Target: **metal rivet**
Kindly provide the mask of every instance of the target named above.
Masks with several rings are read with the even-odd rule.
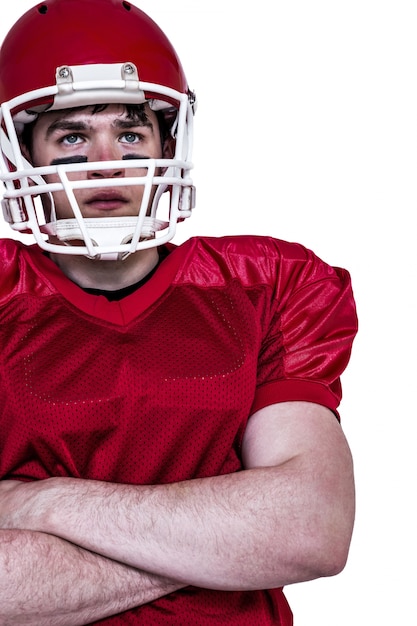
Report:
[[[69,77],[70,73],[70,70],[66,67],[59,69],[59,76],[64,79]]]

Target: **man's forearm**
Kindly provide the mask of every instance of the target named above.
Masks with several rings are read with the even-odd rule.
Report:
[[[297,476],[290,463],[288,468],[267,468],[218,477],[152,487],[121,485],[75,479],[52,479],[24,487],[25,497],[28,490],[36,490],[36,512],[33,505],[26,508],[31,519],[21,522],[40,526],[47,532],[61,536],[88,549],[124,563],[196,586],[222,590],[271,588],[328,574],[326,568],[332,569],[337,547],[334,543],[334,527],[344,517],[327,497],[327,506],[320,506],[313,500],[318,498],[311,479],[315,474],[307,471]]]
[[[127,610],[146,603],[180,588],[180,584],[129,567],[82,549],[59,538],[42,533],[28,531],[0,530],[0,626],[24,625],[29,626],[80,626]]]
[[[0,485],[0,527],[27,529],[50,533],[110,559],[190,585],[222,590],[271,588],[338,573],[346,563],[354,517],[354,484],[351,454],[339,424],[330,410],[303,402],[275,405],[252,416],[242,445],[245,470],[231,474],[160,485],[128,485],[71,478],[55,478],[23,484],[6,481]]]

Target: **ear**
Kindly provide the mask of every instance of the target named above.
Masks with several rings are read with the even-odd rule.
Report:
[[[32,159],[31,155],[27,146],[21,142],[20,141],[20,146],[21,152],[24,157],[27,161],[32,164]]]
[[[162,158],[165,159],[170,159],[174,157],[175,151],[175,144],[176,140],[172,137],[168,137],[164,142],[162,148]],[[161,174],[163,175],[167,171],[166,167],[160,169]]]
[[[163,158],[165,158],[169,159],[174,157],[175,151],[175,146],[176,142],[175,138],[174,138],[170,136],[164,141],[163,148]]]

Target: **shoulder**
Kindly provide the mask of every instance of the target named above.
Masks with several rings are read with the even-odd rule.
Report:
[[[185,275],[207,281],[226,281],[234,278],[246,286],[265,285],[285,287],[291,284],[292,288],[321,280],[349,281],[349,274],[344,269],[332,267],[310,250],[299,243],[289,242],[271,237],[262,236],[240,235],[242,236],[210,237],[194,237],[177,248],[183,260],[182,269]]]
[[[0,296],[2,300],[17,290],[21,291],[28,282],[30,283],[30,276],[36,274],[37,259],[43,254],[37,246],[28,246],[17,240],[9,239],[0,239]]]
[[[301,258],[305,256],[306,250],[303,246],[297,243],[292,243],[271,237],[258,235],[234,235],[236,236],[213,237],[193,237],[179,247],[192,250],[194,254],[199,252],[217,258],[218,256],[230,258],[239,256],[250,259],[257,259],[264,256],[278,258],[285,256],[297,258]]]
[[[8,260],[15,258],[19,251],[24,245],[18,241],[11,239],[6,238],[4,239],[0,239],[0,261],[2,264],[5,263],[7,264]]]
[[[3,280],[12,273],[16,272],[19,266],[19,259],[23,244],[12,239],[0,239],[0,265],[1,271],[0,276],[1,276],[0,280]]]
[[[20,273],[20,266],[19,255],[21,247],[20,243],[11,239],[0,239],[0,299],[3,303],[4,300],[14,289],[19,280]]]

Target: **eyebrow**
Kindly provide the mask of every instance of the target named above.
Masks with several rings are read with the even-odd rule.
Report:
[[[132,119],[116,119],[112,125],[113,126],[120,129],[130,129],[136,127],[147,127],[153,131],[154,127],[147,117],[146,120]]]
[[[47,129],[46,134],[46,138],[48,138],[57,130],[77,132],[84,131],[93,130],[92,126],[83,121],[75,121],[64,119],[56,119]],[[140,119],[117,119],[111,124],[114,128],[122,130],[128,130],[139,127],[148,127],[153,133],[154,129],[153,124],[148,119],[144,120]]]
[[[62,119],[58,119],[51,123],[51,124],[47,129],[46,134],[46,138],[49,138],[51,134],[53,134],[56,130],[73,131],[78,131],[92,129],[88,125],[83,122],[76,122],[68,120]]]

